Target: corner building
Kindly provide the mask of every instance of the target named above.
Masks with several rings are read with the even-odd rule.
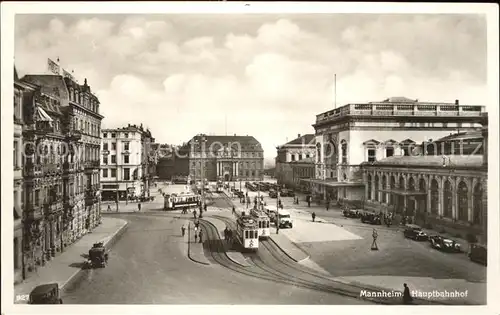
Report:
[[[282,145],[277,147],[276,170],[277,184],[292,188],[298,188],[300,185],[300,178],[314,178],[315,145],[315,134],[310,134],[302,135],[298,134],[297,138]],[[311,173],[311,167],[313,170]]]
[[[460,105],[458,99],[455,103],[423,102],[402,97],[393,97],[380,102],[372,102],[360,104],[349,104],[317,115],[316,122],[313,126],[316,132],[316,156],[315,179],[305,179],[301,181],[308,183],[316,199],[321,200],[329,199],[351,201],[364,201],[365,195],[365,186],[360,166],[364,162],[374,162],[381,159],[397,155],[409,155],[415,144],[446,136],[452,133],[478,130],[481,126],[482,116],[485,112],[485,106]]]

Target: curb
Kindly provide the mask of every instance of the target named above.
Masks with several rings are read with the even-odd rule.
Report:
[[[86,269],[79,269],[63,283],[60,287],[60,291],[63,293],[65,292],[67,288],[71,287],[71,285],[75,283],[83,277],[85,273],[83,271]],[[121,237],[128,227],[128,221],[125,221],[125,224],[118,229],[111,237],[106,244],[103,244],[107,247],[112,247],[116,242]]]
[[[306,260],[310,258],[310,255],[302,250],[303,249],[299,247],[293,243],[291,243],[295,246],[301,251],[305,254],[307,255],[307,257],[298,261],[298,260],[295,259],[282,248],[272,237],[267,238],[272,241],[284,254],[294,261],[298,263],[299,263]]]
[[[188,250],[187,255],[190,260],[196,263],[204,265],[210,265],[209,263],[196,260],[196,259],[191,256],[191,244],[190,240],[191,236],[191,229],[188,229]]]

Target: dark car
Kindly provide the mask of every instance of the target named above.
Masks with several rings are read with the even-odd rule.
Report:
[[[416,225],[407,225],[403,233],[406,238],[408,238],[412,239],[416,241],[424,241],[428,239],[428,235],[422,230],[422,228]]]
[[[269,197],[272,198],[277,198],[277,191],[274,190],[274,189],[270,189],[272,190],[269,190]]]
[[[363,223],[366,223],[376,225],[381,225],[381,220],[380,216],[374,213],[366,212],[365,212],[360,215],[362,224]]]
[[[468,254],[469,259],[472,261],[482,264],[486,266],[487,264],[487,248],[478,244],[471,244],[470,251]]]
[[[344,217],[351,218],[359,218],[360,216],[360,215],[359,211],[350,209],[346,209],[342,211]]]
[[[429,241],[432,247],[439,250],[447,252],[461,252],[461,247],[459,243],[454,240],[442,236],[436,235],[434,235],[429,237]]]
[[[63,304],[62,300],[60,297],[59,288],[57,283],[46,284],[40,285],[34,288],[31,292],[29,296],[29,304]]]

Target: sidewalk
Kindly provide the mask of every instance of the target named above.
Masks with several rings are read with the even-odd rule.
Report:
[[[195,243],[195,239],[194,234],[195,236],[194,225],[192,221],[188,229],[186,238],[188,241],[188,258],[197,263],[199,263],[205,265],[210,265],[210,263],[204,254],[203,243],[199,243],[199,239],[197,239]],[[206,238],[206,235],[203,236],[205,242]]]
[[[28,294],[38,285],[57,282],[61,291],[68,287],[70,283],[74,282],[77,278],[78,273],[82,270],[84,259],[81,255],[86,254],[93,244],[102,241],[108,249],[112,246],[119,236],[125,232],[128,222],[121,219],[103,217],[101,224],[93,230],[93,232],[85,235],[79,240],[70,246],[66,248],[64,252],[55,257],[44,266],[40,267],[23,282],[14,286],[14,298],[18,295]]]
[[[250,266],[250,265],[245,258],[241,252],[235,251],[230,249],[228,245],[224,240],[224,229],[226,228],[226,224],[222,221],[218,219],[207,217],[208,218],[203,218],[214,225],[217,229],[219,233],[219,239],[223,242],[225,252],[228,258],[234,262],[244,267],[246,267]]]

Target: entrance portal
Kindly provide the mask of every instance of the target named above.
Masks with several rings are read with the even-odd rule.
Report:
[[[224,176],[225,181],[229,181],[229,176],[230,178],[229,174],[226,173]]]

